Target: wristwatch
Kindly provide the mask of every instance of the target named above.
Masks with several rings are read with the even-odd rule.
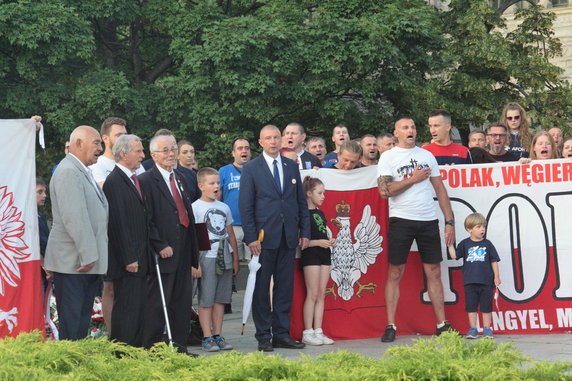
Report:
[[[447,220],[445,221],[445,225],[448,225],[455,226],[455,220],[453,219],[449,220]]]

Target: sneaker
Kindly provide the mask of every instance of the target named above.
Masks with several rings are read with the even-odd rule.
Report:
[[[484,338],[488,338],[492,339],[494,338],[492,328],[488,327],[484,327],[483,330],[483,336]]]
[[[221,350],[220,349],[213,337],[207,337],[202,340],[202,347],[203,351],[209,352],[213,352]]]
[[[330,345],[334,343],[334,340],[331,339],[323,334],[323,332],[321,328],[318,328],[314,330],[314,336],[320,340],[321,340],[324,345]]]
[[[451,326],[448,321],[444,321],[444,325],[443,326],[439,328],[438,326],[436,329],[436,335],[438,336],[442,334],[444,332],[453,332],[459,334],[459,332],[453,328]]]
[[[303,330],[303,335],[302,342],[306,344],[311,345],[317,346],[323,344],[323,341],[315,336],[314,331],[313,329]]]
[[[478,338],[478,332],[476,328],[470,328],[466,336],[467,339],[474,339]]]
[[[382,342],[392,342],[395,340],[396,332],[396,328],[395,326],[390,324],[391,325],[387,325],[384,333],[381,339]]]
[[[222,350],[229,350],[233,349],[233,347],[223,336],[219,335],[214,337],[213,337],[215,342],[221,351]]]

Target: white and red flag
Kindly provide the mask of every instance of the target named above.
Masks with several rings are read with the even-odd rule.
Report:
[[[43,329],[43,311],[41,291],[39,239],[37,209],[35,193],[35,147],[36,123],[32,118],[21,120],[0,120],[0,337],[16,336],[20,333],[37,329]]]

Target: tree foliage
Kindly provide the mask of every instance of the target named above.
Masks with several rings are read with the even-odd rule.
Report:
[[[529,110],[537,127],[569,126],[572,115],[572,90],[559,78],[563,71],[548,62],[563,51],[552,30],[554,15],[534,6],[518,11],[519,27],[509,32],[501,16],[483,0],[470,1],[452,0],[447,11],[438,11],[422,0],[326,0],[314,3],[306,0],[278,0],[267,2],[248,0],[203,0],[199,1],[161,0],[5,0],[0,3],[0,115],[5,118],[43,114],[51,150],[41,154],[40,171],[46,173],[60,154],[65,138],[77,124],[99,125],[104,118],[113,114],[127,119],[130,130],[147,140],[157,128],[171,128],[179,138],[191,139],[198,148],[200,164],[217,166],[230,160],[230,141],[237,136],[254,137],[261,126],[270,122],[280,127],[293,120],[302,123],[312,135],[328,136],[336,123],[348,124],[352,136],[389,130],[396,115],[412,115],[422,127],[428,111],[437,107],[451,110],[455,124],[462,129],[497,120],[503,103],[518,100]]]

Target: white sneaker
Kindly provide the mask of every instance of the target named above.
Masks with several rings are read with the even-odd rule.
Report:
[[[334,340],[331,339],[323,334],[323,332],[321,328],[318,328],[314,330],[314,335],[317,339],[321,340],[324,345],[330,345],[334,343]]]
[[[318,346],[323,344],[323,341],[319,339],[315,336],[314,331],[313,329],[303,330],[303,335],[302,342],[308,345],[311,345]]]

